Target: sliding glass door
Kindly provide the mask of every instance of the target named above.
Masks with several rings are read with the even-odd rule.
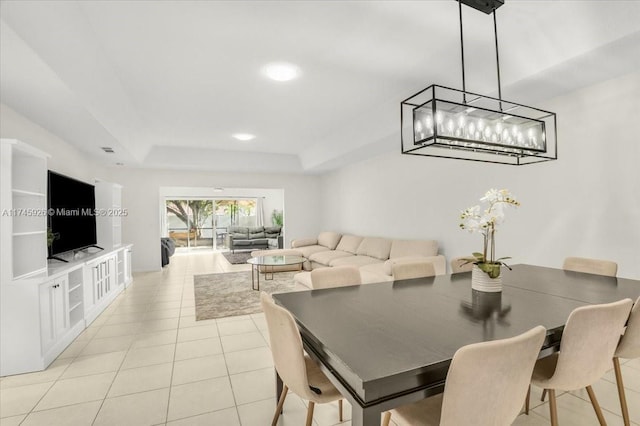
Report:
[[[227,247],[227,235],[229,226],[237,226],[252,227],[257,226],[256,199],[166,199],[166,219],[168,236],[174,240],[177,247],[188,248],[204,248],[223,249]]]

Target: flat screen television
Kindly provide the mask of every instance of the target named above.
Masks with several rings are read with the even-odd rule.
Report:
[[[94,245],[97,243],[95,209],[95,186],[48,170],[48,226],[54,235],[54,239],[49,249],[49,256]]]

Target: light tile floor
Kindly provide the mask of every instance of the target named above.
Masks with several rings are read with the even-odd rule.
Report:
[[[193,275],[218,272],[249,271],[248,265],[231,265],[218,253],[204,252],[191,254],[177,254],[172,257],[170,266],[160,272],[136,274],[132,285],[124,292],[45,371],[0,378],[0,422],[1,426],[22,425],[118,425],[186,425],[261,426],[270,424],[275,407],[275,378],[264,317],[260,314],[195,322]],[[562,393],[558,398],[560,424],[565,425],[598,425],[585,391]],[[622,425],[614,377],[611,371],[593,387],[611,425]],[[640,359],[623,363],[623,371],[632,422],[640,426]],[[302,425],[306,415],[306,403],[294,395],[288,395],[280,425]],[[539,402],[540,390],[534,388],[532,398],[533,410],[529,416],[521,415],[514,425],[548,425],[548,403]],[[316,406],[314,421],[315,426],[339,425],[337,403]],[[350,424],[350,407],[345,403],[345,425]]]

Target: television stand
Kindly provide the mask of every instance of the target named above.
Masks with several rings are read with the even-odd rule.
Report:
[[[91,245],[86,247],[87,248],[96,248],[100,250],[104,250],[105,249],[101,247],[96,245]]]
[[[47,259],[62,261],[62,262],[69,263],[69,261],[59,257],[55,256],[48,256]]]

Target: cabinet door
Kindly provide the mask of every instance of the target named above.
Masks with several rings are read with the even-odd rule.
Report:
[[[53,290],[53,306],[54,328],[54,337],[62,336],[68,328],[69,321],[68,320],[68,306],[66,294],[67,294],[68,280],[68,276],[63,277],[55,280]]]
[[[56,336],[55,323],[55,295],[55,281],[43,283],[39,287],[40,322],[40,327],[42,351],[43,354],[52,346],[55,341]]]

